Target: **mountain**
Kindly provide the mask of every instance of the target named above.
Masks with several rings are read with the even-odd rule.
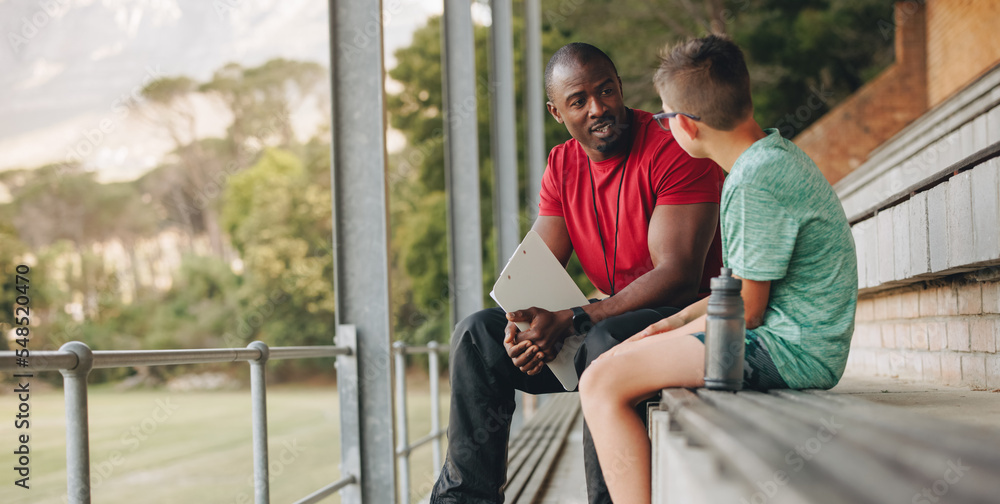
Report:
[[[250,68],[277,57],[318,62],[329,67],[328,7],[325,1],[309,0],[71,0],[0,1],[0,31],[7,41],[0,50],[0,163],[0,170],[36,166],[80,156],[106,181],[134,179],[156,164],[172,145],[142,119],[143,100],[135,98],[145,82],[160,76],[185,75],[199,81],[208,80],[216,69],[232,61]],[[440,2],[388,0],[382,3],[385,46],[389,66],[394,49],[408,44],[413,30],[441,8]],[[228,120],[218,107],[207,101],[199,105],[199,129],[206,135],[222,135]]]

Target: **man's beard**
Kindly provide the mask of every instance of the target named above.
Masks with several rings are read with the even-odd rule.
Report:
[[[623,115],[624,122],[616,121],[612,126],[619,134],[612,140],[600,143],[594,148],[599,152],[604,154],[620,152],[628,147],[632,137],[629,133],[629,129],[633,120],[633,115],[630,109],[627,109]]]
[[[612,140],[607,142],[603,142],[596,146],[597,151],[603,154],[614,153],[624,149],[630,140],[630,136],[624,133],[625,128],[623,127],[621,132],[617,137]]]

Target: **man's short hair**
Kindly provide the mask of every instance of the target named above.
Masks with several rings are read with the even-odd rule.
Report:
[[[609,65],[616,75],[618,75],[616,67],[611,59],[603,51],[592,45],[581,42],[573,42],[564,46],[555,52],[548,62],[545,71],[545,88],[547,96],[551,101],[552,93],[551,87],[552,83],[552,75],[555,69],[562,65],[575,64],[589,64],[595,62],[603,62]]]
[[[654,85],[673,111],[689,113],[700,117],[703,123],[718,130],[730,131],[752,114],[753,109],[750,91],[749,75],[743,54],[739,47],[726,36],[710,35],[702,38],[691,39],[666,48],[660,54],[660,65],[654,76]]]

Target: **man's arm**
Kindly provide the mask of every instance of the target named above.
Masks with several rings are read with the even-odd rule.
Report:
[[[686,306],[696,299],[706,256],[715,234],[718,221],[718,203],[700,203],[684,205],[660,205],[655,208],[649,224],[648,244],[654,268],[631,283],[614,296],[583,307],[594,323],[613,316],[643,308],[662,306]],[[522,334],[524,339],[532,341],[540,349],[527,365],[519,367],[530,374],[538,373],[540,362],[554,359],[556,352],[552,351],[569,334],[572,321],[572,310],[554,312],[533,308],[509,313],[508,320],[529,321],[532,328]],[[563,218],[548,217],[545,223],[540,216],[534,228],[543,238],[563,265],[567,262],[572,249]],[[510,330],[508,324],[508,342],[516,344],[517,333]],[[552,242],[541,231],[551,233]]]
[[[571,256],[573,249],[565,219],[557,216],[538,216],[533,224],[532,228],[542,239],[565,269]]]
[[[706,257],[718,225],[718,203],[699,203],[683,205],[660,205],[655,208],[649,224],[648,242],[653,269],[635,280],[614,296],[584,307],[593,322],[638,309],[662,306],[685,307],[696,300]]]

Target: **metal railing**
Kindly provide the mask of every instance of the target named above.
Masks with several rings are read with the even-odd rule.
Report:
[[[397,440],[396,456],[399,479],[398,502],[402,504],[410,504],[410,481],[409,458],[413,450],[428,443],[433,443],[433,455],[434,479],[438,476],[442,466],[442,451],[441,440],[446,431],[440,426],[439,370],[439,353],[448,353],[450,348],[433,341],[423,346],[409,346],[402,342],[394,343],[396,386],[395,395],[396,406]],[[406,354],[428,354],[430,396],[431,400],[431,425],[430,432],[412,443],[408,442],[408,426],[406,392]]]
[[[270,360],[338,357],[338,383],[343,377],[339,375],[344,369],[357,369],[349,365],[341,365],[340,358],[353,356],[355,352],[353,345],[323,346],[268,347],[264,342],[256,341],[243,348],[119,351],[92,351],[85,343],[74,341],[65,344],[57,351],[31,351],[28,361],[11,351],[0,352],[0,371],[13,371],[15,376],[24,376],[34,371],[47,371],[58,370],[63,375],[66,411],[67,491],[69,502],[76,504],[87,504],[91,503],[90,486],[90,462],[87,377],[92,369],[140,366],[151,366],[248,361],[251,367],[251,389],[255,503],[269,504],[269,489],[265,365]],[[345,487],[359,482],[359,475],[349,474],[300,500],[296,504],[317,502]],[[352,326],[340,326],[352,331]]]

